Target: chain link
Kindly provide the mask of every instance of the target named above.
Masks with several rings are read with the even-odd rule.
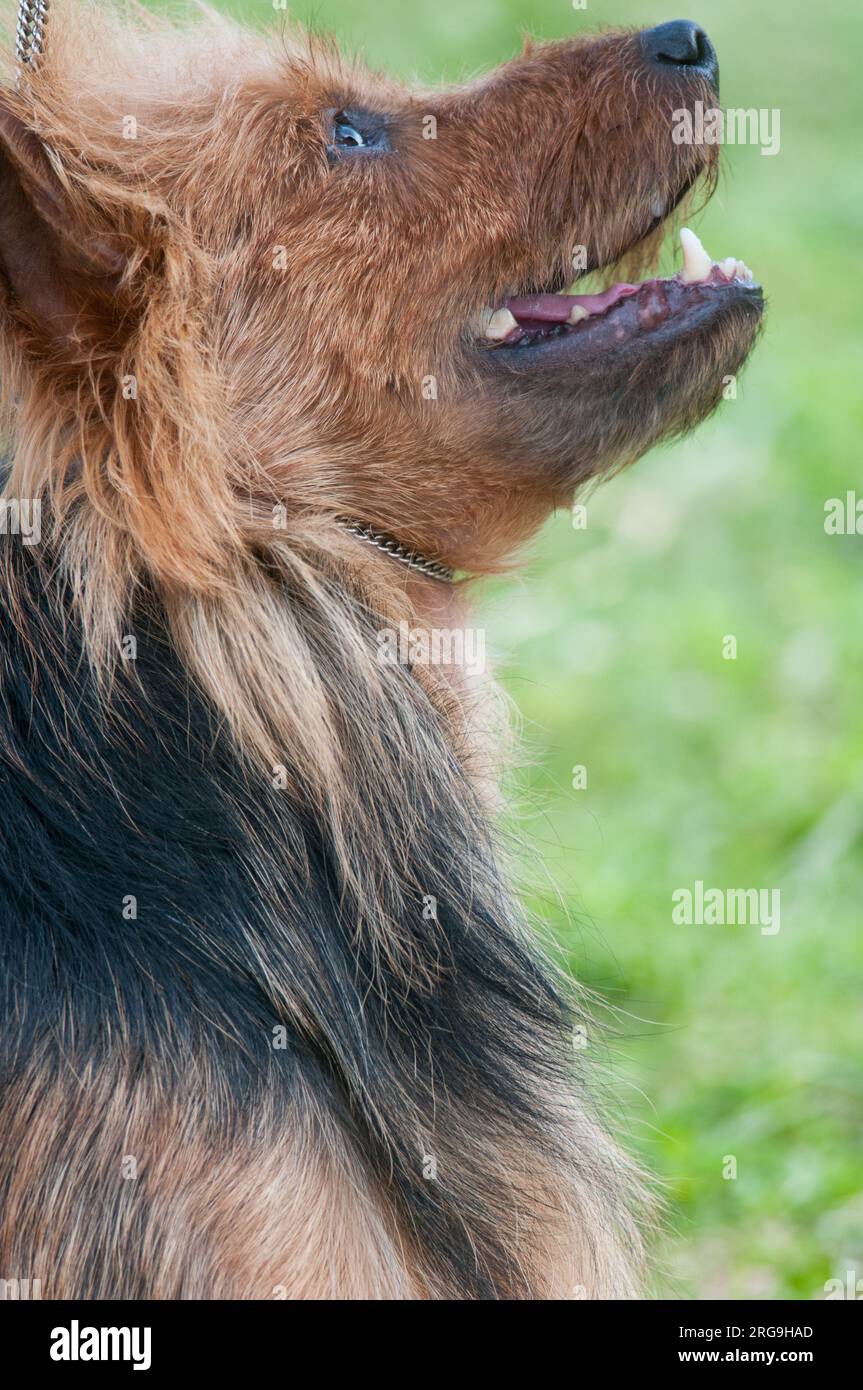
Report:
[[[19,0],[19,7],[16,28],[15,56],[18,63],[33,65],[35,59],[42,55],[45,25],[47,21],[50,0]]]
[[[441,562],[428,559],[417,552],[408,550],[393,538],[376,531],[371,527],[353,519],[340,517],[335,519],[342,528],[401,562],[409,568],[445,582],[454,582],[455,570]]]

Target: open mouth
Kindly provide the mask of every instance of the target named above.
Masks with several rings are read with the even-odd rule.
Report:
[[[497,308],[488,313],[479,347],[496,351],[536,351],[551,345],[564,346],[559,340],[570,340],[573,348],[589,337],[592,346],[616,346],[642,332],[656,330],[665,324],[710,310],[709,297],[736,292],[740,295],[760,299],[761,289],[744,263],[732,257],[714,263],[693,231],[684,228],[680,235],[683,257],[682,270],[672,277],[648,279],[638,283],[615,283],[599,294],[540,294],[508,298]]]

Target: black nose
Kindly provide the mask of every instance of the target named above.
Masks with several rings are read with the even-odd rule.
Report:
[[[676,20],[643,31],[641,37],[644,49],[650,61],[658,66],[690,70],[706,78],[718,92],[719,69],[716,52],[705,31],[692,21]]]

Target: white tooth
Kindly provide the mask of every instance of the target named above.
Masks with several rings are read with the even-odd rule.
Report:
[[[664,212],[664,201],[657,193],[654,197],[650,207],[651,215],[655,218],[662,217]]]
[[[589,317],[589,313],[583,305],[578,304],[571,307],[568,319],[568,323],[575,324]]]
[[[719,263],[719,268],[724,276],[728,280],[732,280],[737,273],[738,263],[734,257],[729,256]]]
[[[492,341],[502,341],[518,326],[517,321],[513,314],[507,308],[500,308],[491,315],[485,330],[485,337]]]
[[[738,277],[746,281],[753,281],[753,274],[746,264],[741,261],[737,261],[736,266],[736,272]]]
[[[709,274],[712,263],[710,257],[703,247],[698,237],[689,228],[682,228],[680,234],[680,238],[683,251],[683,267],[680,278],[683,283],[695,283],[703,281]]]

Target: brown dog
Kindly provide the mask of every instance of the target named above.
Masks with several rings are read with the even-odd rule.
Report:
[[[493,573],[580,484],[702,420],[752,347],[761,295],[737,262],[713,268],[691,241],[683,276],[583,297],[557,294],[581,271],[648,262],[680,201],[712,167],[711,149],[673,142],[674,111],[715,100],[716,55],[691,23],[533,47],[485,79],[447,91],[412,91],[343,62],[330,44],[296,35],[266,40],[208,14],[183,32],[143,12],[130,20],[74,0],[57,0],[42,59],[9,76],[0,101],[0,234],[2,377],[10,446],[5,518],[42,503],[41,545],[4,543],[5,583],[0,625],[0,887],[4,897],[0,1202],[0,1276],[41,1279],[44,1297],[478,1297],[625,1296],[639,1286],[639,1176],[597,1124],[572,1055],[573,1003],[531,944],[506,886],[491,824],[487,699],[458,668],[418,659],[380,661],[382,632],[465,628],[466,593],[449,572]]]

